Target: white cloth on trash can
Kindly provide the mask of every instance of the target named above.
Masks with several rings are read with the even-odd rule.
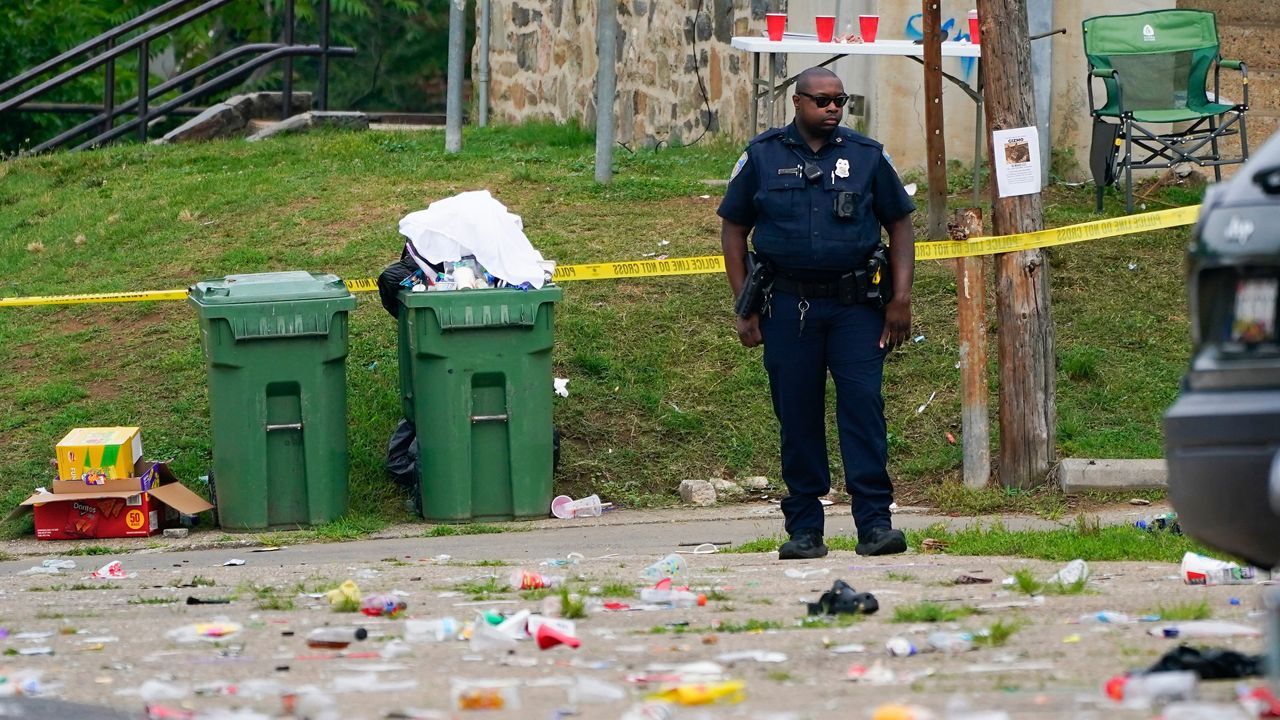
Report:
[[[465,255],[472,254],[488,273],[514,286],[527,282],[536,289],[544,285],[543,257],[531,244],[523,231],[521,217],[510,212],[486,190],[464,192],[432,203],[426,209],[408,214],[400,220],[399,231],[407,238],[411,256],[424,272],[432,272],[426,264],[460,260]]]

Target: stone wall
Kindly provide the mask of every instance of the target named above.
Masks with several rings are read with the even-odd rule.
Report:
[[[731,36],[762,32],[767,0],[617,0],[618,66],[615,139],[631,147],[690,142],[706,132],[727,132],[736,137],[748,136],[750,61],[746,54],[729,47]],[[517,122],[528,119],[578,120],[590,128],[595,124],[596,0],[494,0],[491,9],[491,114],[498,122]]]

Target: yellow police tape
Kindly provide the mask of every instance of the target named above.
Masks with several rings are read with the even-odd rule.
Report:
[[[1034,232],[972,239],[967,241],[941,241],[919,242],[915,244],[917,261],[936,260],[1011,252],[1054,246],[1193,224],[1199,216],[1200,206],[1196,205],[1096,221]],[[724,272],[723,257],[707,256],[557,266],[553,278],[556,283],[586,280],[599,280],[713,273]],[[169,290],[0,298],[0,307],[123,302],[182,300],[188,295],[185,289]],[[375,277],[346,280],[347,287],[353,292],[365,292],[378,290]]]

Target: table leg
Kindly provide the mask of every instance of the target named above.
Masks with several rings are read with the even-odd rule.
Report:
[[[777,73],[777,53],[769,53],[768,66],[769,75],[767,85],[768,89],[766,99],[766,115],[765,124],[766,128],[773,127],[775,111],[774,112],[775,102],[775,90],[774,85]]]
[[[983,112],[982,89],[982,77],[981,58],[978,58],[975,69],[977,73],[977,97],[975,101],[975,120],[973,173],[972,184],[973,206],[980,206],[980,169],[982,154],[983,139],[985,135]]]
[[[759,132],[758,127],[760,79],[760,53],[752,53],[753,71],[751,89],[750,128],[750,135],[753,136]]]

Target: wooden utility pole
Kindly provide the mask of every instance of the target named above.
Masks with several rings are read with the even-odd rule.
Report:
[[[1055,434],[1056,428],[1054,332],[1051,318],[1048,267],[1043,249],[1000,254],[996,259],[996,283],[1000,393],[999,414],[1001,442],[998,471],[1005,487],[1029,488],[1043,483],[1055,458]],[[996,130],[1036,126],[1026,0],[978,0],[987,138]],[[1040,193],[1001,198],[995,181],[992,185],[992,224],[994,235],[1021,233],[1043,229],[1043,208]],[[993,169],[995,154],[1004,151],[989,144]]]
[[[942,93],[941,15],[940,0],[922,0],[924,37],[923,42],[924,96],[927,139],[926,143],[928,198],[928,240],[942,240],[947,237],[946,214],[947,176]]]
[[[966,488],[983,489],[989,481],[991,468],[987,366],[986,273],[984,256],[958,258],[955,262],[959,335],[959,352],[962,390],[962,423],[963,479]],[[947,226],[952,240],[963,241],[984,236],[981,208],[966,208],[955,212],[955,220]]]

